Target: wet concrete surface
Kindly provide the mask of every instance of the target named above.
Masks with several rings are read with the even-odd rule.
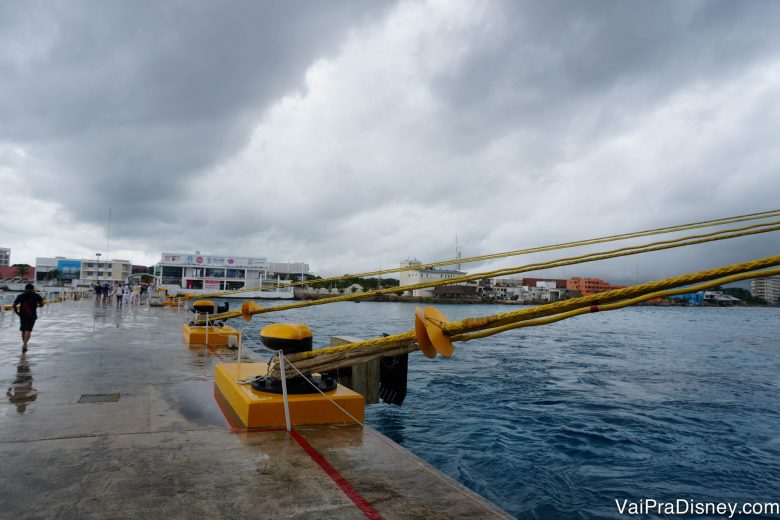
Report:
[[[0,519],[226,518],[357,519],[367,517],[289,433],[283,431],[233,432],[213,397],[213,367],[217,362],[235,362],[235,351],[187,347],[182,343],[180,325],[187,317],[176,309],[140,307],[122,310],[84,300],[53,304],[42,309],[27,352],[23,356],[17,318],[7,312],[0,315],[0,381],[6,390],[6,401],[0,408],[0,450],[3,470],[0,476]],[[369,427],[352,425],[295,428],[384,519],[504,518],[508,516]],[[120,394],[116,402],[78,403],[83,394]]]

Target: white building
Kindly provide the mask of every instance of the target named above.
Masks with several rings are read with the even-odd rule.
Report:
[[[203,255],[199,253],[169,253],[163,252],[159,263],[154,266],[154,274],[160,284],[180,287],[185,290],[219,291],[261,287],[263,283],[271,284],[278,275],[308,274],[309,268],[308,264],[301,262],[268,262],[266,258],[256,257],[221,256]]]
[[[81,279],[83,284],[101,283],[105,281],[114,282],[125,282],[132,273],[132,265],[131,261],[122,259],[102,260],[93,260],[81,260]]]
[[[11,252],[10,248],[6,248],[0,247],[0,267],[6,267],[10,265],[10,252]]]
[[[743,301],[735,297],[725,294],[721,291],[704,291],[703,300],[706,303],[716,305],[739,305],[744,303]]]
[[[463,271],[443,269],[428,268],[426,269],[415,269],[399,272],[399,291],[406,285],[412,285],[445,279],[454,278],[467,275]],[[434,295],[434,287],[412,290],[411,296],[422,296],[426,297]],[[421,265],[421,262],[415,259],[408,259],[401,262],[400,267],[412,267],[417,265]],[[452,285],[465,285],[468,283],[464,282],[460,284],[456,283]]]
[[[132,272],[132,263],[128,260],[116,259],[108,260],[86,259],[75,259],[58,256],[59,257],[36,257],[36,280],[40,282],[49,280],[49,272],[56,270],[59,274],[58,280],[67,285],[80,286],[85,286],[100,282],[125,282]]]
[[[278,275],[298,275],[307,274],[309,270],[308,264],[301,262],[267,262],[267,268],[269,275],[273,276]]]
[[[551,302],[560,300],[566,289],[555,287],[543,282],[537,282],[537,284],[533,286],[524,286],[520,287],[517,296],[517,301],[523,303]]]
[[[770,277],[758,278],[751,280],[751,292],[754,297],[761,298],[770,304],[780,304],[780,277],[776,276],[777,277]]]

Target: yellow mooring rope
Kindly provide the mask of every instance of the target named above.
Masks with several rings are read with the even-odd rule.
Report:
[[[646,283],[596,294],[500,314],[467,319],[455,322],[430,317],[427,312],[422,324],[418,318],[415,330],[388,336],[286,356],[301,371],[310,373],[345,366],[383,356],[412,351],[430,342],[434,332],[438,332],[448,343],[452,341],[466,341],[486,337],[515,328],[548,324],[572,317],[593,312],[614,310],[660,297],[699,291],[719,285],[747,279],[780,275],[780,255]],[[279,377],[277,356],[272,359],[269,375]],[[436,351],[441,352],[435,343]]]
[[[780,216],[780,209],[734,216],[648,230],[620,234],[557,244],[463,258],[459,258],[422,264],[406,267],[393,268],[353,274],[295,282],[289,284],[271,285],[262,289],[272,289],[305,285],[315,285],[340,281],[353,278],[362,278],[402,272],[411,270],[426,269],[450,265],[482,261],[576,247],[630,239],[702,228]],[[232,291],[224,291],[197,295],[201,298],[224,296],[256,291],[260,288],[244,288]]]
[[[211,316],[209,320],[224,320],[242,316],[248,321],[253,315],[359,299],[401,291],[412,291],[418,289],[452,284],[481,279],[578,264],[686,246],[753,235],[780,230],[780,220],[770,222],[716,231],[708,233],[654,242],[642,245],[626,247],[608,251],[592,253],[560,259],[462,276],[391,288],[371,291],[349,295],[344,295],[308,301],[263,308],[254,302],[247,302],[241,311],[232,311]],[[198,318],[193,322],[197,324],[205,323],[205,318]]]
[[[485,331],[467,334],[457,334],[449,338],[453,341],[466,341],[488,337],[498,333],[517,328],[542,325],[552,323],[573,317],[594,312],[600,312],[620,309],[658,298],[665,298],[676,295],[694,293],[725,284],[756,278],[776,276],[780,274],[780,268],[773,268],[759,273],[751,272],[733,275],[711,281],[676,289],[672,289],[654,292],[633,298],[613,303],[595,305],[571,311],[561,313],[545,318],[521,321],[498,327],[491,328]]]

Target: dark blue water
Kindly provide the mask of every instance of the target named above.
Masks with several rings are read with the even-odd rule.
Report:
[[[367,408],[367,422],[438,468],[519,518],[619,518],[614,499],[689,499],[719,502],[780,501],[780,308],[659,308],[645,307],[589,315],[546,326],[518,330],[458,345],[453,358],[430,361],[418,352],[410,356],[409,393],[403,407],[380,404]],[[255,318],[253,330],[272,320],[306,322],[313,328],[317,345],[326,345],[330,335],[350,335],[368,338],[412,329],[414,306],[406,304],[351,302],[283,312]],[[473,305],[439,305],[451,320],[509,311],[513,307]]]

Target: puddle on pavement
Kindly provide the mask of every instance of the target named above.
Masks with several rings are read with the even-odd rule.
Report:
[[[17,366],[16,377],[6,393],[7,398],[11,404],[15,405],[19,414],[25,413],[28,404],[36,400],[38,395],[37,391],[33,387],[33,379],[29,361],[26,355],[23,353]]]
[[[208,424],[220,426],[229,426],[216,402],[213,393],[213,382],[200,380],[179,384],[173,387],[171,396],[173,408],[177,410],[185,418],[190,421],[201,424]]]

